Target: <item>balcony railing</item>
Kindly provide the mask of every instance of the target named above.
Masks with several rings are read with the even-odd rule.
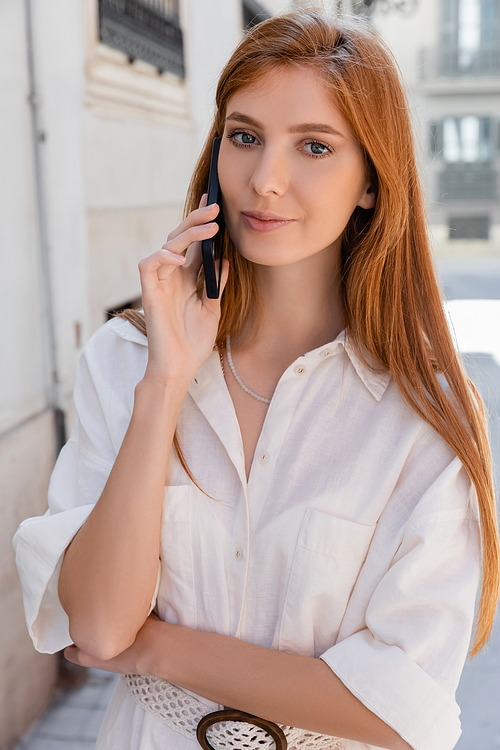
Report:
[[[439,198],[444,201],[496,200],[497,196],[497,173],[492,164],[487,162],[483,163],[461,163],[447,164],[445,170],[440,173]]]
[[[441,77],[460,78],[500,76],[500,45],[491,44],[482,46],[473,54],[467,57],[459,48],[443,45],[439,48],[424,48],[420,54],[420,62],[421,80],[427,81]]]
[[[99,34],[102,43],[126,53],[131,60],[138,59],[148,62],[158,68],[159,72],[170,71],[184,78],[183,41],[182,32],[179,22],[179,0],[99,0]]]

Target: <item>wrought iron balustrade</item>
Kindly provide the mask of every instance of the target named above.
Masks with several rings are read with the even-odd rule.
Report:
[[[500,77],[500,44],[483,44],[477,51],[470,55],[470,59],[465,59],[464,53],[456,46],[442,45],[438,48],[428,48],[421,50],[420,68],[422,80],[430,80],[442,77],[457,78],[484,77]]]
[[[453,216],[449,218],[448,225],[449,230],[448,239],[453,240],[474,240],[472,239],[488,240],[490,233],[490,218],[488,215],[478,216],[465,216]]]
[[[99,34],[102,43],[126,53],[131,60],[138,59],[148,62],[158,68],[159,72],[170,71],[182,77],[185,73],[183,54],[183,37],[179,21],[179,0],[99,0]]]
[[[460,163],[447,164],[445,169],[439,175],[440,180],[439,193],[440,200],[447,201],[495,200],[498,194],[497,187],[498,175],[491,162],[482,162],[468,163],[458,162]]]

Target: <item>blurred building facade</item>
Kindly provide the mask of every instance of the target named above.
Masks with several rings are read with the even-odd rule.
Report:
[[[462,256],[500,255],[500,0],[379,0],[371,9],[371,21],[382,33],[397,56],[405,79],[415,119],[415,128],[420,137],[422,171],[427,189],[428,207],[436,254]]]
[[[137,261],[160,248],[180,217],[192,168],[210,122],[218,72],[249,24],[284,6],[274,0],[135,0],[2,0],[0,7],[0,141],[0,248],[3,270],[0,281],[8,321],[2,332],[2,364],[0,379],[0,748],[7,748],[19,738],[51,698],[57,677],[57,658],[35,652],[26,629],[11,539],[20,521],[45,511],[48,480],[58,451],[73,420],[72,391],[76,364],[83,345],[112,310],[137,303],[140,293]]]

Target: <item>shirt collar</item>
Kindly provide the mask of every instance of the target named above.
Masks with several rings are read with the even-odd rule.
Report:
[[[366,348],[361,345],[358,351],[348,336],[346,329],[344,329],[339,334],[335,340],[305,354],[306,358],[320,358],[325,359],[339,352],[342,348],[348,356],[357,374],[367,389],[377,401],[381,400],[391,378],[390,372],[382,369],[373,356]]]
[[[108,324],[119,338],[139,344],[147,347],[148,344],[147,337],[138,330],[134,325],[124,318],[115,317],[110,320]]]
[[[381,401],[387,387],[391,379],[391,373],[387,370],[383,370],[372,354],[362,345],[359,346],[360,354],[350,340],[345,330],[342,332],[344,349],[348,355],[358,375],[366,387],[377,401]]]
[[[363,356],[359,355],[344,328],[335,340],[305,354],[306,358],[328,358],[336,353],[343,347],[361,381],[377,401],[381,400],[391,378],[390,372],[382,370],[371,353],[363,347],[361,349]],[[147,347],[147,338],[128,321],[122,318],[114,318],[110,323],[115,333],[121,338]],[[213,371],[209,359],[201,369]],[[218,372],[218,357],[213,359]],[[215,374],[210,371],[211,376]]]

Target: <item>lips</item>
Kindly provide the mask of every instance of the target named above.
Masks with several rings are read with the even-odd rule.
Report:
[[[243,221],[251,230],[259,232],[269,232],[286,226],[292,224],[295,220],[280,216],[269,212],[253,211],[242,212]]]

